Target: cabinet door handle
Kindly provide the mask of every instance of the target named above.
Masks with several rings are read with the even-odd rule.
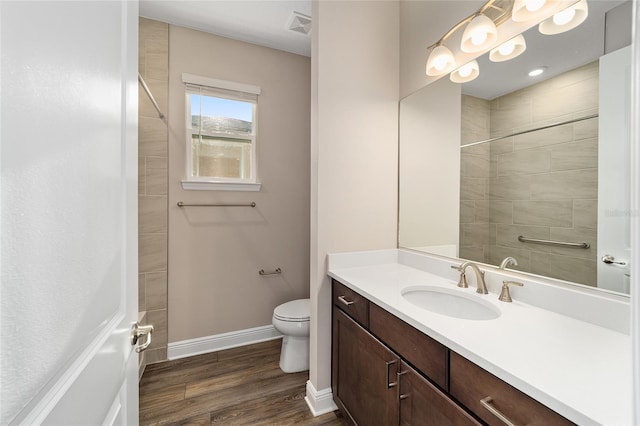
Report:
[[[506,425],[511,426],[516,426],[513,422],[501,412],[492,405],[493,399],[489,396],[480,400],[481,405],[485,408]]]
[[[397,385],[397,381],[395,382],[390,382],[390,374],[389,369],[391,365],[395,365],[397,362],[397,360],[393,360],[391,361],[387,361],[386,364],[386,378],[387,388],[389,389]]]
[[[397,388],[398,400],[401,401],[409,397],[409,394],[402,394],[401,391],[401,386],[402,382],[401,381],[401,377],[407,373],[407,371],[401,371],[397,373],[397,381],[398,385]]]
[[[338,299],[340,302],[347,306],[349,306],[353,304],[355,302],[353,301],[346,300],[345,296],[339,296]]]

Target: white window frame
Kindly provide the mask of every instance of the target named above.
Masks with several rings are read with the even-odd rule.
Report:
[[[186,163],[186,176],[182,183],[183,190],[215,190],[238,191],[258,191],[262,188],[257,175],[258,171],[256,142],[257,126],[257,99],[261,91],[260,87],[256,86],[199,76],[191,74],[183,73],[182,80],[185,85],[185,99]],[[245,139],[251,142],[251,157],[250,177],[245,179],[239,178],[218,178],[193,176],[193,164],[192,141],[193,130],[191,122],[189,95],[200,92],[205,95],[253,103],[253,114],[252,133],[248,135],[210,134],[210,136],[218,136],[224,138]]]

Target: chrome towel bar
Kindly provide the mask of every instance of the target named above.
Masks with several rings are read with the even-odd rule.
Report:
[[[555,241],[549,240],[535,239],[522,236],[518,236],[518,241],[526,243],[533,243],[538,244],[558,246],[575,248],[590,249],[590,244],[586,242],[581,242],[577,243],[569,242]]]
[[[256,207],[256,203],[254,202],[249,203],[245,204],[227,204],[223,203],[211,204],[188,204],[181,201],[177,202],[177,207],[252,207],[252,208]]]

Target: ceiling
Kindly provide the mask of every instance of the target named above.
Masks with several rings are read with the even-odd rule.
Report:
[[[140,15],[149,18],[230,38],[310,57],[311,53],[311,36],[290,29],[294,12],[311,18],[311,0],[212,0],[204,1],[182,0],[140,0]],[[485,56],[478,59],[481,75],[474,81],[463,86],[463,93],[486,99],[494,98],[593,61],[604,53],[604,12],[624,2],[620,0],[589,0],[589,18],[577,28],[566,33],[554,36],[542,36],[535,27],[525,33],[527,49],[523,55],[508,62],[492,63]],[[528,70],[541,65],[548,66],[547,72],[535,81],[527,76]],[[424,0],[435,5],[442,1]]]
[[[311,53],[311,37],[289,29],[294,12],[311,17],[311,0],[213,0],[203,1],[181,0],[141,0],[139,3],[140,15],[147,18],[202,31],[234,39],[310,57]]]

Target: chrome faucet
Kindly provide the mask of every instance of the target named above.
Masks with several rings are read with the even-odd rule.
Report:
[[[500,269],[504,270],[507,266],[511,265],[516,266],[518,265],[518,263],[516,259],[510,256],[508,257],[506,257],[501,263],[499,267],[499,269]]]
[[[459,284],[458,282],[458,287],[467,288],[468,284],[466,278],[466,268],[471,267],[474,271],[476,275],[476,279],[477,287],[476,292],[480,294],[488,294],[488,292],[484,278],[485,272],[481,271],[478,266],[474,263],[470,261],[466,261],[459,266],[452,265],[451,268],[458,270],[461,274]]]

